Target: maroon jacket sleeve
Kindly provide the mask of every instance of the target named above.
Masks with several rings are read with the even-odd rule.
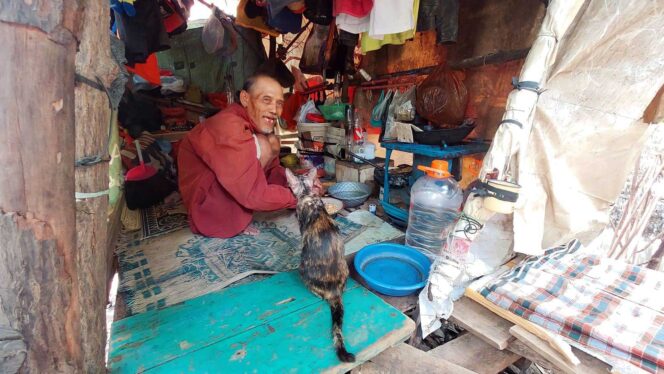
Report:
[[[283,186],[288,188],[288,185],[285,173],[285,169],[280,163],[278,158],[275,158],[272,162],[268,167],[265,172],[269,184],[274,184]]]
[[[244,125],[241,119],[227,115],[222,123],[208,123],[204,131],[210,135],[198,137],[196,141],[205,144],[195,144],[194,146],[200,157],[214,172],[218,181],[227,192],[241,205],[248,209],[256,211],[273,211],[285,208],[291,208],[296,205],[296,201],[290,189],[281,184],[269,183],[256,155],[256,145],[252,134]],[[270,169],[270,175],[274,181],[281,181],[275,166]],[[281,176],[285,182],[285,174]]]

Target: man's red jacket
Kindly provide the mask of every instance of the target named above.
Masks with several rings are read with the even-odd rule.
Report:
[[[245,108],[237,104],[233,104],[226,109],[207,119],[192,130],[184,139],[179,147],[178,160],[179,186],[181,195],[188,212],[191,230],[195,233],[211,237],[227,238],[237,235],[245,229],[251,221],[253,211],[271,211],[295,207],[296,201],[291,191],[287,186],[284,169],[276,158],[264,171],[257,158],[256,145],[253,135],[257,131],[255,123],[250,118]]]

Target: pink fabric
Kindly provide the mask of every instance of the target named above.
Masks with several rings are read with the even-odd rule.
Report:
[[[333,10],[334,16],[336,16],[341,13],[347,14],[355,17],[360,18],[367,16],[370,13],[373,6],[373,0],[334,0],[334,6]]]

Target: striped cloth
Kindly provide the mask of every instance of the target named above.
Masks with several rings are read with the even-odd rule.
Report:
[[[601,353],[625,360],[638,367],[652,373],[664,372],[664,274],[659,272],[599,256],[583,248],[577,240],[566,245],[546,251],[544,255],[527,259],[480,290],[481,294],[496,305],[564,337]]]

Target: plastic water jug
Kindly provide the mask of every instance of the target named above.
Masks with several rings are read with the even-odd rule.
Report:
[[[450,231],[454,228],[463,199],[463,194],[461,189],[448,171],[448,165],[446,161],[440,160],[434,160],[429,167],[421,165],[417,168],[427,173],[419,178],[411,189],[409,220],[406,233],[406,245],[417,249],[430,256],[436,256],[441,255]]]

